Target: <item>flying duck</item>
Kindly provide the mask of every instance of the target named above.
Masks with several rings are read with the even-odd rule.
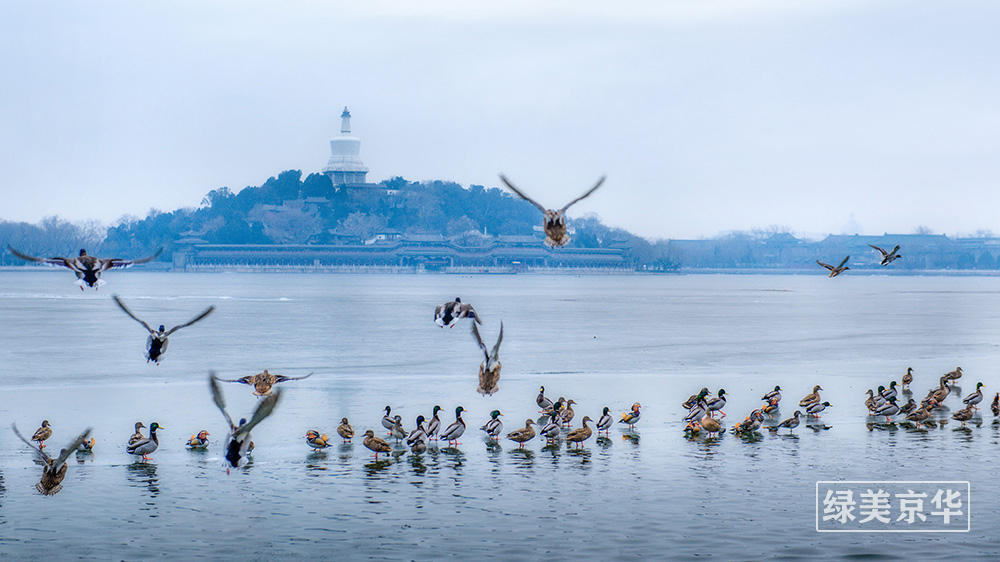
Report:
[[[885,266],[889,265],[893,261],[898,258],[903,256],[897,253],[901,246],[896,245],[891,252],[888,252],[884,249],[875,245],[869,244],[869,246],[878,251],[879,251],[882,257],[881,258],[880,265]]]
[[[849,255],[842,260],[839,265],[835,267],[829,264],[816,260],[818,264],[830,271],[828,277],[832,278],[837,276],[850,268],[845,266],[850,257]]]
[[[497,440],[500,433],[502,432],[503,424],[499,417],[503,415],[498,409],[491,412],[491,419],[479,429],[486,432],[490,440]]]
[[[461,419],[461,413],[465,411],[461,405],[456,408],[456,421],[451,424],[441,432],[440,438],[447,440],[449,444],[460,445],[457,441],[459,437],[463,434],[466,428],[465,422]]]
[[[157,430],[162,428],[155,421],[149,426],[150,432],[149,437],[127,446],[127,453],[141,455],[143,461],[149,460],[148,455],[154,452],[158,447],[158,438],[156,434]]]
[[[59,456],[55,458],[49,457],[42,449],[23,437],[17,429],[16,424],[12,424],[13,431],[20,439],[34,451],[44,467],[40,481],[36,485],[37,491],[43,495],[54,495],[62,489],[61,483],[65,478],[68,466],[66,461],[73,452],[77,450],[88,438],[92,429],[88,428],[81,434],[67,447],[61,450]]]
[[[127,308],[117,295],[113,295],[113,300],[127,315],[140,324],[149,332],[146,344],[146,354],[147,362],[152,361],[158,365],[162,354],[166,351],[168,344],[168,337],[174,332],[180,329],[191,325],[205,318],[214,310],[215,306],[210,306],[198,316],[188,322],[166,330],[164,325],[160,325],[158,329],[154,330],[147,323],[136,316]]]
[[[481,321],[471,304],[462,303],[460,298],[456,296],[455,300],[435,307],[434,320],[437,325],[442,328],[446,326],[453,327],[460,318],[468,318],[472,319],[477,323],[481,324]]]
[[[164,248],[159,248],[153,255],[137,260],[126,260],[118,258],[106,259],[88,255],[85,249],[81,249],[78,256],[73,258],[60,257],[40,258],[28,255],[15,250],[12,246],[8,245],[8,250],[14,255],[25,260],[43,263],[48,265],[65,267],[73,271],[78,279],[76,283],[83,291],[85,285],[96,289],[106,283],[100,278],[102,273],[110,269],[126,268],[133,265],[151,261],[159,256]]]
[[[492,350],[488,350],[481,337],[476,323],[472,323],[472,332],[480,348],[483,352],[485,357],[479,368],[479,384],[476,391],[483,395],[490,396],[498,390],[498,383],[500,375],[501,367],[498,354],[503,335],[503,324],[501,321],[499,336]]]
[[[573,200],[557,211],[546,208],[530,198],[513,185],[502,173],[500,177],[504,184],[517,195],[534,205],[544,214],[543,227],[546,234],[545,244],[553,248],[565,246],[570,240],[567,231],[565,212],[574,204],[587,197],[600,187],[606,178],[602,176],[596,184],[581,196]]]
[[[209,379],[213,401],[222,413],[230,428],[230,432],[226,448],[225,458],[233,469],[246,465],[247,455],[252,446],[251,430],[271,414],[279,401],[281,394],[280,388],[259,402],[249,422],[242,418],[237,426],[225,409],[225,402],[218,380],[212,372]]]
[[[344,443],[349,442],[353,437],[355,433],[353,427],[349,424],[348,420],[345,416],[341,421],[341,424],[337,427],[337,432],[342,438]]]
[[[284,382],[294,380],[300,380],[310,377],[313,373],[298,377],[292,377],[281,375],[270,374],[266,368],[263,372],[253,375],[246,376],[236,379],[214,379],[223,382],[229,382],[246,384],[254,387],[254,395],[261,397],[271,395],[273,385]]]

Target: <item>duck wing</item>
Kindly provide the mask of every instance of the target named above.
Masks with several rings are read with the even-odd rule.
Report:
[[[258,424],[268,417],[272,413],[280,398],[282,390],[278,389],[260,401],[251,418],[248,422],[240,426],[233,431],[233,437],[237,439],[241,439],[247,435]]]
[[[881,254],[884,259],[888,254],[888,252],[882,248],[871,244],[867,244],[874,249],[878,250]],[[898,245],[897,248],[898,250]]]
[[[42,449],[27,439],[21,434],[17,428],[15,422],[10,425],[12,429],[17,436],[19,438],[34,451],[39,458],[47,465],[51,459]]]
[[[161,255],[164,249],[161,246],[154,254],[140,259],[132,260],[127,260],[118,258],[102,259],[99,260],[100,266],[98,269],[101,271],[106,271],[110,269],[115,269],[126,268],[136,264],[146,263],[155,259]]]
[[[535,201],[522,192],[517,188],[502,174],[500,174],[500,178],[505,185],[512,191],[516,194],[523,199],[527,201],[535,206],[545,214],[548,214],[548,210],[546,208]]]
[[[471,330],[474,337],[480,348],[484,354],[485,360],[488,363],[490,359],[490,355],[485,344],[482,339],[477,327],[477,324],[473,322],[471,325]]]
[[[816,260],[816,264],[817,263],[823,267],[831,271],[835,268],[834,267],[826,263]]]
[[[131,318],[141,324],[146,330],[152,334],[154,331],[147,323],[139,318],[130,311],[121,300],[117,295],[112,295],[114,302],[118,305],[120,309],[124,312]]]
[[[275,375],[275,383],[279,383],[294,380],[300,380],[305,379],[309,377],[315,373],[311,372],[304,376],[297,377],[293,377],[282,375]]]
[[[64,465],[69,456],[77,450],[83,442],[87,441],[92,430],[89,426],[85,431],[78,436],[67,448],[63,449],[59,457],[55,461],[47,470],[53,473],[58,472],[60,468]]]
[[[607,176],[602,176],[595,185],[582,195],[573,200],[566,204],[563,208],[558,211],[559,214],[563,214],[573,205],[589,196],[601,186],[605,180]]]
[[[843,267],[847,262],[849,260],[850,256],[848,254],[837,267],[837,269],[839,269]]]
[[[176,326],[165,332],[164,336],[168,336],[174,332],[182,328],[187,327],[196,323],[203,319],[213,312],[215,308],[214,306],[210,306],[198,316],[186,323]]]
[[[224,416],[231,429],[236,428],[236,427],[225,408],[225,401],[221,389],[218,384],[219,381],[232,382],[245,382],[241,379],[231,381],[227,381],[224,379],[219,379],[215,376],[214,372],[210,372],[209,382],[214,402]]]
[[[501,320],[500,330],[497,341],[492,349],[489,353],[488,358],[489,361],[488,366],[492,368],[498,360],[498,354],[499,350],[503,337],[503,324]]]
[[[49,265],[66,267],[75,271],[79,271],[77,267],[73,264],[73,260],[63,257],[40,258],[23,253],[8,245],[7,248],[15,256],[25,260],[37,262]]]

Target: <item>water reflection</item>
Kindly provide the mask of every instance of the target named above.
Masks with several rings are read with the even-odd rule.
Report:
[[[327,459],[327,453],[324,451],[315,451],[310,453],[306,457],[306,466],[307,474],[312,477],[316,477],[328,469],[326,461]]]
[[[378,460],[374,460],[363,465],[366,475],[370,477],[376,476],[390,466],[396,463],[392,460],[388,459],[382,459]]]
[[[633,432],[627,432],[622,434],[622,440],[630,443],[633,445],[638,445],[640,440],[640,434]]]
[[[606,436],[599,436],[596,440],[596,444],[603,450],[608,450],[613,444],[612,440]]]
[[[150,462],[137,461],[126,466],[127,478],[132,485],[136,487],[145,487],[149,494],[150,498],[156,498],[160,492],[158,485],[157,470],[157,464]]]
[[[508,454],[510,455],[511,459],[514,459],[513,463],[516,468],[525,469],[532,469],[534,464],[534,458],[535,454],[533,450],[526,448],[515,448],[510,450]]]
[[[409,463],[415,475],[419,476],[423,476],[427,471],[427,466],[423,462],[423,454],[413,454],[408,457]]]

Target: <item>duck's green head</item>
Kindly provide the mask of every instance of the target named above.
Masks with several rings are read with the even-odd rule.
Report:
[[[456,417],[459,417],[463,411],[464,412],[465,412],[464,408],[462,406],[458,406],[455,411],[456,413]]]
[[[780,386],[775,385],[774,391],[781,391]]]
[[[718,393],[718,396],[724,396],[726,393],[727,392],[723,389],[720,389]]]
[[[438,405],[435,405],[433,409],[433,415],[436,415],[441,409],[442,411],[442,407]]]
[[[495,410],[491,412],[491,418],[494,419],[503,414],[498,410]]]
[[[545,388],[544,390],[544,386],[541,386],[540,389],[540,393],[544,394]]]
[[[153,432],[159,429],[163,429],[164,428],[157,423],[158,422],[154,422],[149,426],[150,432]]]
[[[604,407],[603,412],[603,414],[607,415],[609,412],[609,407]]]
[[[416,419],[416,425],[419,426],[423,424],[425,420],[424,416],[420,415],[418,415]]]
[[[709,393],[707,389],[703,389],[699,392],[698,399],[699,400],[700,400],[706,397]]]
[[[983,384],[985,383],[979,382],[977,384],[977,390],[982,387],[986,385]]]
[[[877,388],[878,393],[882,393],[885,389],[885,387],[881,385]]]
[[[823,403],[824,408],[825,407],[830,407],[832,406],[829,402],[825,401]],[[891,397],[889,401],[894,403],[896,401],[896,397]]]
[[[890,384],[890,389],[892,389],[896,387],[897,386],[897,382],[893,380]]]

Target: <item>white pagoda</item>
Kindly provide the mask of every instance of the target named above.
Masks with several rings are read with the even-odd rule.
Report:
[[[364,184],[369,168],[365,166],[360,157],[361,140],[351,135],[350,120],[351,116],[346,105],[341,116],[342,120],[341,135],[330,141],[332,154],[323,172],[331,177],[333,185],[349,184],[348,185]]]

